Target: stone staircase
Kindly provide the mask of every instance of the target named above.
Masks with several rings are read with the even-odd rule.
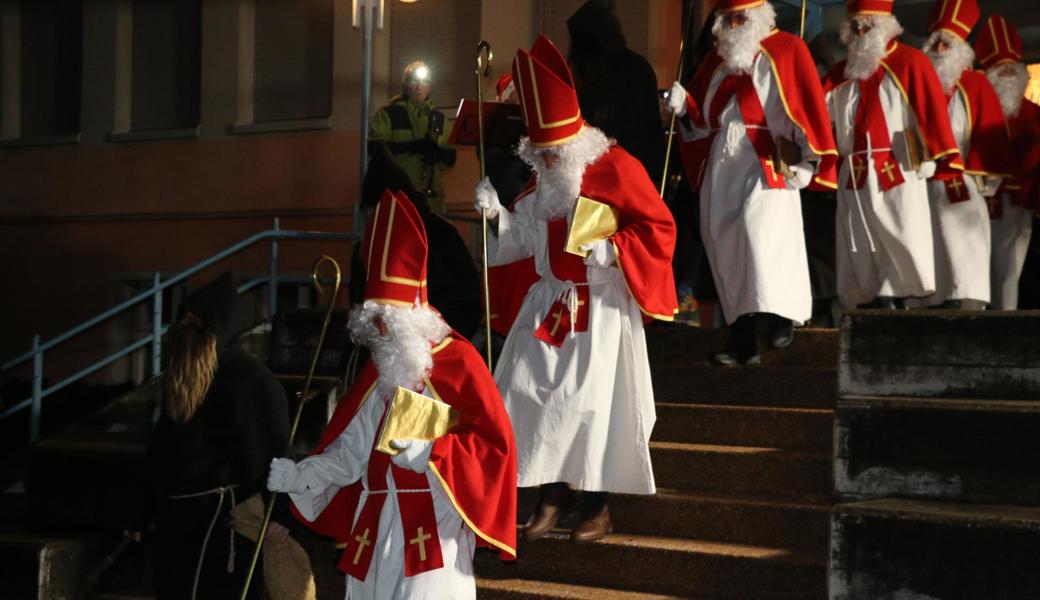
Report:
[[[835,488],[840,501],[832,515],[830,593],[833,600],[970,600],[980,599],[1021,600],[1040,598],[1040,345],[1040,311],[970,313],[934,311],[854,311],[846,319],[842,334],[839,399],[835,422]]]
[[[530,599],[617,600],[654,599],[821,599],[827,596],[828,526],[832,492],[831,475],[832,417],[837,391],[838,336],[835,330],[800,330],[791,349],[764,354],[764,364],[757,367],[727,368],[708,365],[704,357],[725,345],[725,332],[661,324],[646,330],[659,418],[650,445],[659,492],[654,496],[613,495],[610,506],[616,532],[599,542],[576,547],[567,537],[576,520],[572,513],[557,530],[533,544],[521,544],[518,562],[504,565],[488,552],[477,556],[478,596],[481,600]],[[535,505],[536,491],[521,489],[518,520],[523,521]]]

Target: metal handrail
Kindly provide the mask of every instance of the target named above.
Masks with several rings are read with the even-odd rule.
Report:
[[[268,315],[275,314],[277,306],[278,264],[278,240],[291,240],[355,241],[360,239],[360,233],[280,230],[279,218],[273,218],[273,229],[259,232],[231,246],[163,281],[158,272],[154,274],[152,287],[124,301],[42,344],[39,335],[34,335],[31,350],[0,364],[0,374],[32,359],[33,366],[32,396],[0,412],[0,420],[27,407],[32,407],[30,423],[30,442],[39,440],[39,425],[42,399],[151,343],[151,369],[153,377],[161,372],[161,338],[167,327],[162,324],[162,297],[165,290],[186,280],[193,275],[263,240],[271,240],[271,251],[268,276],[251,280],[238,287],[239,294],[265,283],[268,285]],[[121,313],[149,299],[153,302],[151,333],[53,385],[43,389],[43,357],[45,352]]]

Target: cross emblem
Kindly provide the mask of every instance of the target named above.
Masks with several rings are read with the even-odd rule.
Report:
[[[866,168],[864,161],[860,159],[853,160],[853,165],[852,167],[855,181],[859,182],[861,175]]]
[[[951,180],[949,185],[955,190],[955,194],[959,197],[961,194],[961,188],[963,187],[963,183],[957,177]]]
[[[372,543],[368,538],[370,529],[366,528],[364,532],[361,536],[355,536],[355,539],[358,543],[358,547],[356,551],[352,562],[355,566],[358,564],[364,549]]]
[[[555,337],[559,328],[562,318],[564,309],[560,308],[557,312],[551,314],[551,316],[554,320],[554,323],[549,335],[551,337]],[[585,301],[580,300],[576,303],[580,310],[581,306],[585,305]],[[574,318],[577,318],[577,310]]]
[[[418,544],[419,548],[420,560],[422,562],[426,561],[426,555],[425,542],[431,538],[432,534],[424,534],[424,529],[420,526],[417,530],[417,537],[409,541],[410,544]]]
[[[894,182],[895,178],[892,172],[895,167],[891,162],[886,161],[884,166],[881,170],[888,176],[890,182]]]

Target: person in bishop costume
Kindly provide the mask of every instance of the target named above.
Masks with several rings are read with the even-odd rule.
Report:
[[[848,19],[840,26],[840,38],[848,48],[848,59],[837,64],[824,83],[841,158],[839,173],[836,249],[839,298],[844,305],[895,308],[907,298],[924,298],[936,292],[932,225],[926,180],[932,178],[943,180],[961,176],[963,169],[947,111],[947,100],[934,67],[923,52],[897,41],[903,29],[892,13],[893,0],[847,0]]]
[[[793,328],[812,316],[812,298],[799,191],[814,181],[821,188],[834,188],[837,153],[823,94],[811,54],[801,38],[775,29],[775,9],[767,1],[720,0],[712,29],[717,43],[689,82],[689,91],[676,81],[669,99],[670,107],[681,117],[682,153],[689,181],[700,191],[701,231],[726,321],[730,328],[730,348],[711,357],[718,365],[755,364],[759,361],[755,321],[764,318],[770,326],[769,346],[776,348],[787,347],[793,339]],[[780,146],[797,149],[781,152]]]
[[[926,304],[946,308],[983,309],[990,300],[990,227],[989,208],[985,196],[992,196],[1003,178],[1010,176],[1013,159],[999,99],[988,79],[981,73],[972,70],[975,55],[967,40],[980,15],[976,0],[937,0],[929,16],[930,34],[923,48],[935,67],[947,98],[950,122],[965,167],[964,174],[944,180],[929,180],[928,190],[933,226],[936,292],[924,300]]]
[[[496,191],[486,179],[476,185],[477,204],[497,225],[497,236],[489,249],[489,263],[522,270],[525,265],[532,274],[494,373],[515,431],[518,453],[518,483],[520,487],[542,486],[539,505],[525,527],[525,538],[533,541],[548,532],[571,504],[573,490],[581,490],[581,520],[570,536],[578,543],[600,539],[613,529],[607,505],[608,493],[654,494],[655,486],[648,445],[656,415],[643,327],[645,319],[671,320],[677,307],[671,264],[676,225],[640,162],[582,119],[571,73],[561,52],[542,35],[529,51],[518,50],[512,67],[528,135],[519,143],[518,154],[535,171],[535,178],[508,211],[502,207]]]
[[[349,327],[353,341],[369,347],[372,357],[340,402],[313,455],[297,463],[282,457],[271,462],[268,488],[290,494],[295,514],[309,527],[346,545],[338,566],[347,574],[346,597],[352,600],[423,599],[474,599],[476,593],[472,562],[476,546],[492,547],[505,559],[514,559],[516,530],[515,449],[512,431],[495,383],[475,348],[448,327],[436,310],[427,304],[426,276],[427,242],[420,215],[407,198],[386,191],[366,229],[362,251],[367,265],[366,300],[350,312]],[[399,422],[387,408],[400,387],[449,404],[458,415],[447,433],[435,439],[391,439],[388,444],[399,452],[393,457],[375,448],[382,431]]]
[[[1019,282],[1028,250],[1034,213],[1040,212],[1040,106],[1023,97],[1029,82],[1029,73],[1022,61],[1022,41],[1015,28],[1000,15],[992,15],[985,22],[976,38],[974,46],[975,53],[987,77],[997,92],[1011,138],[1011,149],[1018,162],[1013,176],[1005,180],[990,204],[992,233],[991,272],[991,308],[1014,311],[1018,305]]]

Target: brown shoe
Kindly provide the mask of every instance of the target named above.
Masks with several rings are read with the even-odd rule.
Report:
[[[573,496],[573,492],[566,483],[555,483],[542,486],[540,493],[540,498],[538,506],[527,522],[524,527],[524,537],[529,542],[533,542],[555,527],[560,518],[565,514],[570,507]]]
[[[576,543],[585,543],[600,540],[613,531],[612,522],[609,513],[609,508],[605,506],[595,517],[583,518],[583,520],[573,529],[570,540]]]

